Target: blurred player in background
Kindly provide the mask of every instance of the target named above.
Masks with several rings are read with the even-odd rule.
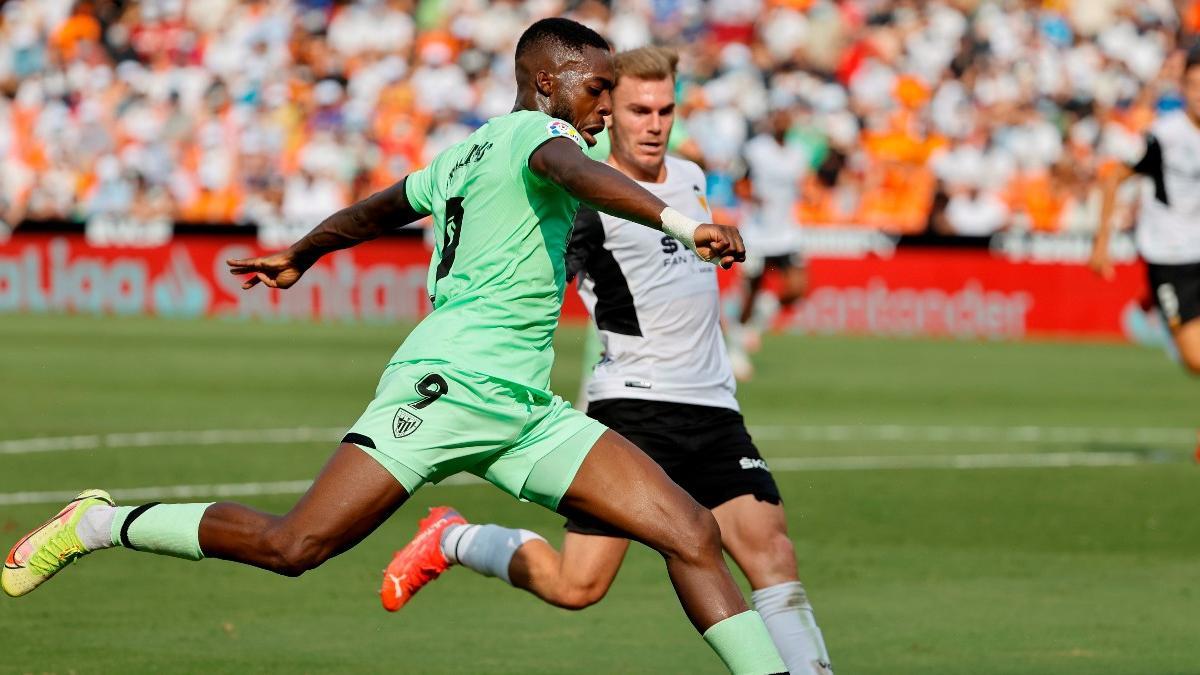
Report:
[[[822,635],[800,580],[778,488],[746,429],[735,395],[735,383],[720,331],[720,298],[714,268],[671,239],[628,220],[584,207],[577,214],[568,254],[568,273],[581,276],[580,292],[600,332],[605,353],[587,387],[589,415],[632,440],[665,469],[668,475],[716,515],[724,546],[751,582],[754,602],[790,670],[794,675],[825,675],[832,672]],[[449,564],[459,564],[530,591],[551,605],[582,610],[601,600],[614,580],[630,543],[622,532],[588,517],[571,517],[561,553],[531,531],[467,523],[460,518],[441,533],[441,550]],[[618,54],[609,131],[613,148],[609,163],[679,210],[701,220],[709,218],[703,171],[692,162],[666,155],[675,111],[674,85],[676,54],[660,48],[648,47]],[[398,552],[386,571],[381,590],[384,606],[395,612],[410,596],[395,594],[394,577],[413,573],[408,548]]]
[[[1144,177],[1136,220],[1135,239],[1138,251],[1147,264],[1151,292],[1171,331],[1181,362],[1191,373],[1200,375],[1200,47],[1189,52],[1185,62],[1182,86],[1185,108],[1162,115],[1149,128],[1142,157],[1132,165],[1119,165],[1103,180],[1101,218],[1090,261],[1091,268],[1106,279],[1114,278],[1114,270],[1109,251],[1117,191],[1122,183],[1133,176]]]
[[[566,282],[564,252],[580,200],[647,226],[655,240],[672,233],[671,241],[729,266],[744,256],[736,229],[704,224],[678,212],[616,170],[587,158],[583,150],[604,127],[614,75],[609,44],[596,32],[568,19],[545,19],[528,28],[516,46],[517,103],[512,113],[496,118],[394,186],[331,216],[287,251],[259,258],[228,261],[234,274],[251,274],[242,287],[290,288],[322,255],[373,239],[385,231],[432,214],[439,242],[427,279],[433,310],[407,337],[385,369],[374,398],[304,496],[288,514],[276,517],[235,503],[157,504],[118,508],[104,490],[89,490],[15,545],[5,563],[0,583],[10,596],[28,593],[82,555],[116,546],[190,559],[221,558],[294,577],[353,547],[393,513],[420,486],[465,470],[480,476],[512,495],[577,518],[595,519],[643,541],[662,553],[686,614],[731,670],[740,673],[776,673],[786,669],[759,614],[748,608],[724,562],[717,521],[634,445],[548,392],[554,336]],[[421,586],[422,571],[442,560],[438,536],[451,520],[434,516],[411,578],[395,582],[398,591],[410,593]]]
[[[730,355],[736,377],[745,380],[753,376],[753,369],[749,355],[758,349],[762,333],[768,330],[781,309],[791,305],[805,295],[808,284],[805,261],[800,249],[798,226],[795,210],[803,181],[808,171],[809,159],[802,150],[788,143],[786,137],[792,125],[792,96],[775,91],[768,120],[768,131],[758,134],[744,146],[743,155],[749,182],[748,201],[751,205],[750,213],[744,225],[744,235],[752,253],[743,267],[744,289],[739,314],[729,327]],[[766,272],[773,269],[780,274],[781,285],[777,296],[762,293]]]
[[[1137,250],[1147,265],[1151,293],[1171,332],[1178,356],[1184,367],[1194,375],[1200,375],[1200,46],[1187,54],[1182,77],[1183,109],[1162,115],[1150,126],[1142,156],[1134,165],[1119,165],[1103,180],[1101,218],[1089,265],[1106,280],[1115,276],[1109,249],[1117,191],[1124,181],[1136,175],[1144,178],[1135,228]],[[1198,441],[1197,458],[1200,462],[1200,445]]]

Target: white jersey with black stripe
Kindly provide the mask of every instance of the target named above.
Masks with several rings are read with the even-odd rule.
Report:
[[[808,159],[804,152],[793,146],[779,142],[770,134],[760,134],[745,144],[743,155],[750,180],[755,206],[751,208],[743,225],[743,233],[749,253],[757,257],[769,257],[789,255],[800,251],[798,224],[795,215],[795,208],[800,196],[800,186],[808,171]]]
[[[673,238],[643,225],[597,212],[584,206],[577,216],[567,256],[569,274],[578,275],[580,295],[596,323],[603,346],[603,358],[595,368],[587,389],[588,400],[633,399],[683,403],[739,410],[735,395],[735,382],[720,329],[720,305],[715,266],[705,262]],[[667,156],[665,182],[640,184],[669,205],[696,220],[710,222],[703,171],[693,162]]]
[[[1173,112],[1160,117],[1149,129],[1144,156],[1133,166],[1133,170],[1147,178],[1143,186],[1136,226],[1135,237],[1139,253],[1148,263],[1164,265],[1190,264],[1200,262],[1200,129],[1184,112]]]

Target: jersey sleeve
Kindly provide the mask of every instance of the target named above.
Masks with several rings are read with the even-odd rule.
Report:
[[[432,213],[433,193],[433,166],[432,164],[413,173],[409,174],[405,180],[405,190],[410,206],[419,213],[428,214]]]
[[[544,114],[526,114],[514,130],[512,140],[514,156],[518,159],[522,168],[526,168],[530,157],[536,149],[546,142],[555,138],[563,137],[575,142],[582,150],[586,151],[587,146],[581,135],[572,125],[562,120],[550,117]]]

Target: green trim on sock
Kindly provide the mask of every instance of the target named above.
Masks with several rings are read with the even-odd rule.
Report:
[[[190,503],[186,504],[158,504],[144,511],[129,526],[127,534],[129,540],[135,550],[156,553],[196,561],[204,558],[198,539],[199,524],[204,513],[212,503]],[[136,507],[118,506],[112,523],[110,535],[115,546],[122,546],[120,532],[126,521]]]
[[[749,610],[714,624],[703,634],[703,638],[718,655],[733,675],[767,675],[787,672],[787,668],[781,658],[760,615],[755,611]]]
[[[120,535],[120,530],[123,524],[130,514],[134,509],[134,507],[126,506],[116,506],[113,518],[110,527],[110,537],[112,545],[118,547],[122,546]]]

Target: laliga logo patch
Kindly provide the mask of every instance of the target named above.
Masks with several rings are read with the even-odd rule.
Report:
[[[550,136],[555,137],[567,137],[581,145],[586,145],[580,134],[569,124],[561,120],[553,120],[547,124],[547,130]]]
[[[399,407],[393,421],[393,433],[396,438],[402,438],[412,434],[417,430],[422,423],[422,419],[402,408]]]

